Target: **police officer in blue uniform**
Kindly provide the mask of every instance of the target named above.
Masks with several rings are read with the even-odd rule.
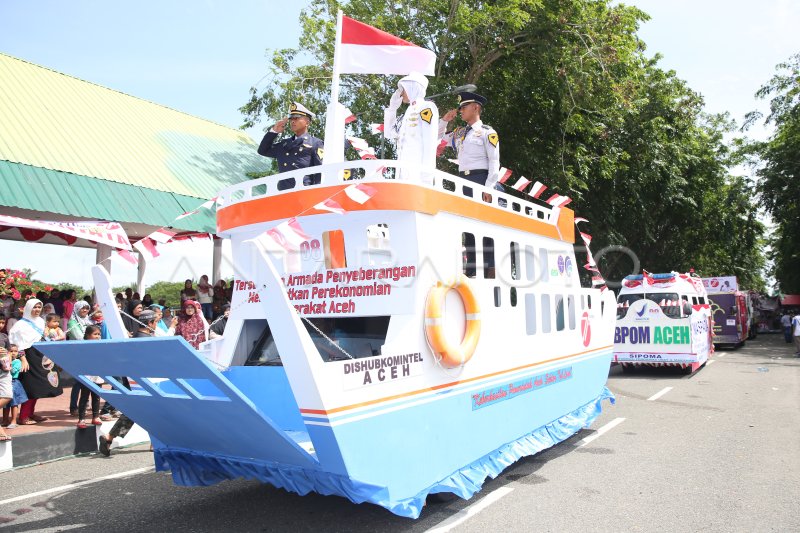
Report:
[[[258,149],[260,155],[277,159],[279,173],[298,169],[321,165],[323,156],[323,141],[309,134],[308,127],[315,115],[300,103],[294,101],[290,106],[289,117],[278,121],[263,138]],[[303,185],[312,185],[321,183],[321,173],[304,176]],[[284,190],[294,187],[295,183],[294,177],[278,181],[278,190]],[[293,135],[289,138],[275,142],[278,135],[283,133],[288,122]]]

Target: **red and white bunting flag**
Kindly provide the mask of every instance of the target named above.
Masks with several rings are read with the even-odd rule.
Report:
[[[572,202],[571,198],[557,194],[553,194],[546,202],[555,207],[563,207]]]
[[[282,247],[287,250],[297,250],[303,242],[311,240],[311,237],[306,234],[297,220],[294,217],[267,231],[266,234]]]
[[[215,197],[204,203],[199,207],[207,209],[211,209],[215,206],[217,199],[217,197]]]
[[[498,182],[501,183],[505,183],[509,178],[512,174],[512,171],[504,167],[501,167],[499,171],[499,177]]]
[[[182,214],[176,217],[175,220],[179,220],[186,217],[193,215],[199,212],[199,210],[198,209],[194,209],[196,210],[189,211]]]
[[[587,222],[588,222],[588,220],[582,217],[575,217],[574,219],[574,223]]]
[[[349,108],[344,107],[343,112],[344,110],[344,115],[346,118],[344,119],[344,123],[347,124],[354,122],[357,120],[357,116],[351,112]]]
[[[539,198],[541,195],[548,187],[544,185],[540,182],[536,181],[532,188],[530,192],[530,195],[534,198]]]
[[[605,281],[603,277],[598,275],[599,276],[592,276],[592,285],[594,286],[605,285]]]
[[[157,250],[156,242],[147,237],[146,237],[133,244],[133,247],[149,261],[156,258],[161,254]]]
[[[123,250],[116,250],[116,254],[131,264],[136,265],[139,263],[136,257],[134,257],[130,251],[122,249]]]
[[[348,142],[350,142],[351,146],[355,149],[361,159],[367,160],[368,159],[376,159],[375,150],[363,139],[355,137],[347,137]]]
[[[339,203],[331,199],[328,199],[313,206],[318,210],[327,211],[338,214],[343,214],[347,211],[342,208]]]
[[[435,75],[436,53],[383,31],[348,17],[342,15],[342,30],[337,43],[339,64],[337,66],[340,73],[367,74],[406,75],[413,71],[428,75]]]
[[[521,191],[531,183],[532,182],[523,176],[520,176],[517,181],[513,184],[513,188],[519,191]]]
[[[443,140],[441,140],[437,147],[436,152],[436,157],[438,157],[442,156],[447,146],[447,141]]]
[[[177,233],[172,231],[166,228],[160,228],[147,236],[147,238],[152,240],[158,243],[165,244],[169,242]]]
[[[359,204],[363,204],[376,194],[377,190],[374,188],[364,184],[354,184],[344,189],[345,194],[351,199]]]
[[[584,242],[587,247],[590,245],[592,239],[592,235],[583,232],[579,232]]]
[[[377,124],[374,123],[370,124],[370,130],[372,134],[381,134],[384,130],[384,124]]]

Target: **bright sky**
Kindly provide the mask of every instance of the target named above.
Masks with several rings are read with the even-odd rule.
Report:
[[[0,1],[0,51],[16,57],[237,129],[242,119],[237,109],[247,100],[249,88],[259,83],[267,72],[265,50],[295,46],[298,38],[297,19],[304,2],[279,0],[237,0],[233,2],[210,0],[139,0],[135,2],[103,2],[95,0],[4,0]],[[651,54],[662,53],[662,67],[672,69],[694,89],[704,95],[708,112],[729,112],[738,122],[751,109],[766,109],[766,103],[757,103],[752,95],[773,75],[775,65],[800,50],[796,29],[800,20],[800,3],[787,0],[704,0],[638,0],[630,2],[653,16],[639,31]],[[91,287],[89,268],[94,262],[94,250],[90,250],[0,241],[0,264],[15,268],[30,267],[41,280],[53,283],[65,281]],[[211,272],[211,244],[172,244],[165,251],[165,255],[147,267],[146,283],[162,280],[179,281]],[[114,261],[112,277],[115,285],[134,282],[136,270],[119,261]],[[262,125],[248,132],[256,140],[260,140]],[[767,131],[759,127],[749,134],[763,139]],[[223,276],[233,275],[229,261],[224,261]],[[65,260],[53,262],[55,255]]]

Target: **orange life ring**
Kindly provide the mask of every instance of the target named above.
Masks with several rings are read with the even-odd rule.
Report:
[[[431,288],[427,296],[425,312],[425,330],[427,339],[433,351],[440,356],[442,364],[449,368],[461,366],[470,360],[476,348],[480,335],[480,307],[476,298],[469,285],[467,277],[461,274],[454,282],[448,285],[439,282]],[[458,346],[454,346],[445,338],[443,318],[443,306],[447,292],[452,289],[456,290],[463,302],[466,316],[466,331],[463,339]]]

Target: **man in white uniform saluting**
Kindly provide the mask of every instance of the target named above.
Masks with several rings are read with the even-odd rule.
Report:
[[[458,95],[459,106],[458,110],[453,109],[446,113],[439,122],[438,137],[446,141],[448,146],[453,147],[457,153],[459,176],[472,182],[492,188],[497,184],[499,177],[499,139],[497,131],[481,122],[481,113],[487,102],[486,97],[470,92],[463,92]],[[451,133],[446,133],[447,124],[454,119],[457,111],[466,125],[455,129]]]
[[[428,84],[427,77],[418,73],[412,73],[398,81],[398,90],[392,95],[389,106],[384,113],[384,131],[386,139],[396,139],[397,147],[397,160],[411,162],[419,165],[419,171],[407,169],[399,171],[399,177],[405,179],[414,179],[421,172],[423,176],[435,169],[437,138],[438,110],[434,103],[424,99]],[[397,112],[402,102],[409,104],[405,114],[398,119]]]

